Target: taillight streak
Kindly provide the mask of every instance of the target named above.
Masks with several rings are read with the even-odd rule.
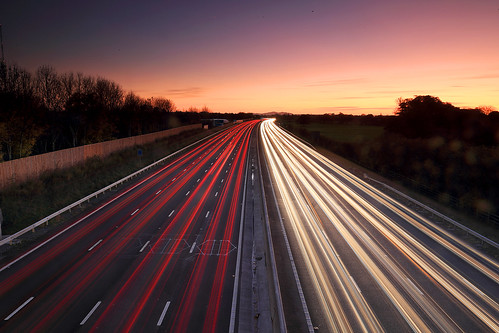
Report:
[[[205,175],[203,179],[181,207],[177,210],[174,218],[163,232],[156,242],[152,245],[152,249],[140,263],[114,298],[111,304],[118,302],[121,297],[123,297],[127,290],[132,287],[133,282],[152,258],[152,253],[156,252],[161,245],[159,240],[169,233],[173,227],[179,225],[179,221],[183,223],[180,231],[177,236],[177,240],[171,248],[170,253],[160,265],[150,282],[147,284],[146,289],[139,301],[135,303],[135,308],[131,311],[131,316],[124,318],[129,320],[125,324],[126,329],[130,329],[134,324],[145,305],[151,294],[159,282],[160,278],[164,278],[166,268],[172,261],[173,254],[178,247],[183,236],[190,230],[201,211],[202,207],[206,202],[207,197],[222,169],[219,167],[226,162],[230,155],[230,149],[224,149],[220,158],[215,163],[214,167],[210,169],[210,172]],[[209,180],[211,180],[208,185],[208,190],[206,190],[201,199],[186,219],[181,218],[190,204],[192,203],[198,191]],[[108,306],[98,320],[95,327],[99,326],[99,324],[109,313],[111,310]],[[193,172],[199,171],[202,165],[198,165]],[[212,149],[210,155],[215,153],[218,149]]]
[[[240,164],[234,163],[229,170],[227,177],[227,181],[222,189],[213,214],[209,224],[209,228],[202,243],[206,246],[208,240],[213,240],[219,227],[224,227],[224,239],[231,239],[233,230],[235,214],[239,205],[241,176],[244,171],[244,162],[246,158],[246,151],[238,150],[236,159]],[[190,319],[195,303],[196,298],[203,278],[212,278],[204,274],[208,261],[209,256],[198,256],[194,267],[190,275],[189,281],[180,303],[180,308],[175,317],[175,329],[180,332],[187,331]],[[224,272],[220,277],[220,266],[225,270],[225,265],[220,265],[221,259],[226,263],[228,256],[218,256],[217,275],[213,281],[213,290],[221,290]],[[226,225],[221,225],[222,216],[228,197],[231,193],[236,193],[230,202],[230,210]],[[253,126],[245,129],[245,133],[238,137],[238,141],[245,143],[246,148],[248,139]],[[217,321],[218,311],[207,312],[205,319],[210,318],[211,326],[215,326]],[[236,178],[233,192],[231,192],[229,184],[233,182],[233,176],[237,169],[238,173]],[[222,244],[223,247],[228,246],[227,241]],[[224,253],[222,248],[220,253]],[[208,252],[206,248],[203,252]],[[210,304],[212,303],[210,297]]]

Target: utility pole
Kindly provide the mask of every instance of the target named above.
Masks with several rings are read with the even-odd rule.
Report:
[[[4,58],[3,38],[2,31],[2,26],[0,23],[0,39],[1,55],[1,62],[3,63],[5,59]]]

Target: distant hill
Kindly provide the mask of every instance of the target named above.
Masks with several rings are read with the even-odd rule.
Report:
[[[293,115],[292,113],[286,112],[279,112],[271,111],[273,112],[269,112],[265,113],[259,115],[266,117],[282,116]]]

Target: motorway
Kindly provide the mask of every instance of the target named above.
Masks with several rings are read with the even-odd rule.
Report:
[[[242,229],[245,193],[248,174],[250,143],[256,144],[258,121],[248,121],[219,132],[153,173],[119,191],[107,201],[80,218],[66,225],[64,230],[39,244],[14,260],[0,265],[0,332],[146,331],[209,332],[237,331],[240,320],[241,306],[239,295],[240,286]]]
[[[487,332],[499,332],[499,264],[457,238],[436,223],[428,220],[322,156],[309,146],[275,125],[273,121],[267,120],[260,127],[263,157],[268,172],[263,172],[272,235],[287,329],[291,332]]]
[[[499,264],[456,237],[438,224],[427,219],[320,155],[314,149],[275,125],[271,120],[245,122],[220,131],[155,171],[118,190],[98,205],[78,218],[61,225],[16,258],[0,262],[0,332],[104,332],[115,331],[148,332],[283,332],[499,332]]]

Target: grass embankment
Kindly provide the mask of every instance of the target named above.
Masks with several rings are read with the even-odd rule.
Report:
[[[9,187],[0,193],[0,199],[4,220],[2,226],[2,234],[12,234],[22,229],[60,209],[130,174],[211,133],[200,129],[174,136],[149,144],[135,147],[114,153],[105,158],[92,158],[78,166],[48,173],[37,179],[31,180],[21,184]],[[142,156],[138,156],[138,149],[142,149]]]

